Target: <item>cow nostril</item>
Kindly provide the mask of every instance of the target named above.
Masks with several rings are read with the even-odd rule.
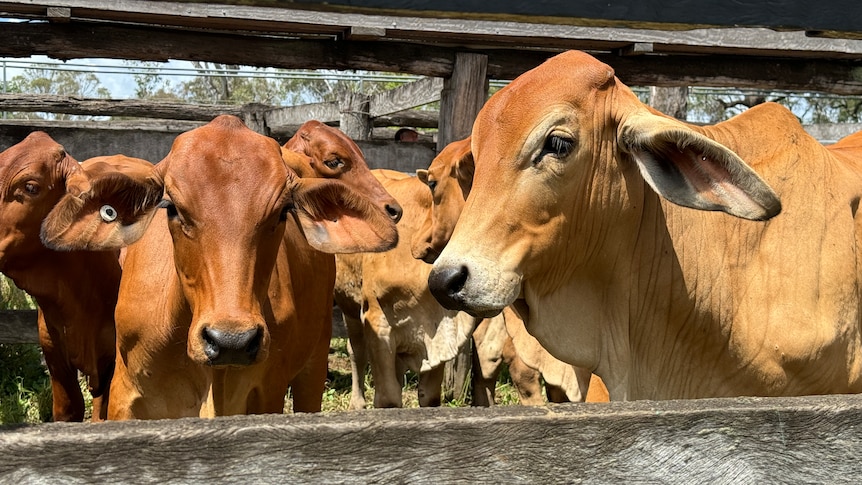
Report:
[[[210,365],[248,365],[254,362],[261,347],[263,332],[261,326],[242,332],[228,332],[207,326],[201,331],[204,344],[204,352]]]
[[[429,276],[429,287],[434,297],[445,307],[450,309],[459,310],[463,309],[463,298],[462,291],[469,277],[469,269],[463,265],[451,267],[435,268]]]
[[[403,214],[403,209],[397,204],[386,204],[385,209],[390,218],[396,223],[399,221]]]

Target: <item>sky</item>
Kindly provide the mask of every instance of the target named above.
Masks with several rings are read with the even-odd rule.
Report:
[[[133,98],[136,86],[130,67],[123,64],[123,60],[109,59],[76,59],[65,62],[39,55],[28,58],[16,58],[0,57],[0,81],[9,81],[32,65],[45,65],[56,66],[61,69],[78,69],[94,72],[100,80],[101,85],[110,91],[112,98]],[[189,61],[173,60],[160,65],[165,73],[163,77],[171,80],[171,85],[176,85],[189,77],[184,75],[194,69]]]

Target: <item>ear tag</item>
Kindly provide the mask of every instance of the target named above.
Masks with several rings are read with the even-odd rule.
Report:
[[[117,219],[118,214],[116,210],[112,206],[108,205],[103,205],[99,212],[102,219],[106,222],[111,222]]]

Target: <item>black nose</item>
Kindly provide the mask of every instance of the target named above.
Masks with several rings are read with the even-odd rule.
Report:
[[[396,203],[391,204],[386,204],[385,209],[390,218],[396,223],[400,220],[403,214],[403,209]]]
[[[206,326],[201,333],[205,343],[204,350],[210,365],[218,366],[229,365],[249,365],[254,362],[259,351],[263,333],[261,327],[242,332],[227,332]]]
[[[428,282],[430,291],[440,304],[449,309],[456,310],[464,310],[464,305],[462,291],[469,276],[469,270],[465,265],[433,268],[429,276]]]

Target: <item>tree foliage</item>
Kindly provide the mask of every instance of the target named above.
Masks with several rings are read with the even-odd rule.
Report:
[[[41,68],[30,68],[23,71],[23,73],[12,78],[8,85],[8,90],[15,93],[47,94],[96,98],[110,98],[110,91],[103,86],[96,75],[90,72]],[[91,117],[64,114],[44,113],[17,113],[14,117],[29,119],[54,119],[58,120],[87,119]]]

